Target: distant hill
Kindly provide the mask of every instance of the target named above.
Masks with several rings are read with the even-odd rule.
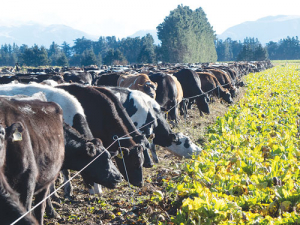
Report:
[[[270,41],[274,41],[276,42],[288,36],[292,37],[296,36],[300,37],[300,16],[293,16],[279,15],[277,16],[270,16],[259,19],[255,21],[248,21],[234,26],[229,28],[221,34],[217,35],[218,39],[224,40],[229,37],[234,40],[239,40],[243,42],[245,37],[252,37],[257,38],[262,44],[266,44]]]
[[[157,35],[157,31],[155,30],[140,30],[134,33],[134,34],[129,36],[129,37],[134,38],[134,37],[138,37],[142,38],[142,37],[146,36],[147,33],[150,33],[152,36],[154,40],[154,44],[158,45],[159,44],[162,42],[158,39]]]
[[[0,45],[7,44],[12,44],[14,43],[20,46],[24,43],[30,47],[36,44],[39,46],[43,45],[48,49],[53,41],[57,44],[60,45],[65,41],[72,46],[73,46],[75,39],[84,37],[91,40],[97,40],[98,37],[88,34],[79,30],[74,29],[68,26],[62,25],[52,25],[46,26],[36,23],[29,23],[16,26],[0,26]]]

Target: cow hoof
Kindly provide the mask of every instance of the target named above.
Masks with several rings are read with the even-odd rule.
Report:
[[[73,201],[73,198],[69,195],[64,195],[64,198],[71,202]]]

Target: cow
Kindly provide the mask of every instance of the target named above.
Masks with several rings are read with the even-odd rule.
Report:
[[[177,104],[175,109],[175,122],[177,123],[178,118],[179,116],[178,109],[180,104],[183,100],[183,90],[181,85],[177,78],[175,76],[169,75],[173,80],[175,83],[177,91],[176,104]]]
[[[80,132],[84,132],[83,134],[86,138],[91,139],[93,138],[92,134],[89,127],[79,127],[83,125],[79,123],[75,124],[74,122],[74,118],[76,114],[81,114],[85,119],[85,114],[83,109],[81,105],[77,99],[66,91],[58,89],[45,85],[35,83],[31,84],[10,84],[0,85],[0,95],[4,95],[8,96],[21,94],[30,96],[36,93],[41,92],[45,94],[47,100],[55,102],[61,106],[63,110],[64,121],[68,124],[72,126]]]
[[[38,100],[24,101],[13,99],[9,99],[1,97],[0,119],[2,126],[6,127],[5,149],[6,153],[4,166],[5,176],[11,188],[19,194],[20,201],[28,212],[31,208],[34,193],[35,195],[35,202],[39,203],[45,198],[48,192],[50,184],[55,180],[62,166],[64,158],[63,115],[61,107],[57,104],[52,102],[43,102]],[[35,208],[34,214],[39,224],[43,224],[43,217],[45,206],[45,201]]]
[[[95,160],[81,172],[81,174],[86,185],[91,189],[91,186],[95,183],[100,184],[108,188],[115,188],[118,183],[122,181],[122,176],[119,171],[113,163],[111,159],[110,153],[104,148],[100,139],[96,138],[88,140],[81,135],[77,130],[65,123],[64,124],[64,129],[65,151],[65,156],[64,161],[62,166],[62,170],[64,177],[64,184],[69,178],[69,174],[67,170],[69,169],[77,171],[81,170],[93,160]],[[50,217],[58,217],[58,215],[53,208],[50,201],[48,201],[47,214]],[[69,182],[64,186],[65,190],[65,197],[71,200],[72,191],[72,187]],[[54,184],[52,184],[52,193],[54,189]]]
[[[153,163],[150,157],[148,150],[150,148],[150,144],[148,140],[146,139],[145,135],[140,134],[136,129],[136,128],[128,114],[116,96],[108,89],[104,87],[98,87],[94,86],[93,88],[99,91],[107,96],[114,104],[119,115],[123,122],[133,139],[136,143],[141,143],[144,148],[143,155],[144,153],[144,160],[143,167],[148,168],[149,168],[153,167]]]
[[[230,76],[225,72],[221,70],[217,69],[206,69],[209,71],[213,73],[216,78],[217,78],[219,82],[223,87],[228,89],[232,97],[235,97],[237,92],[237,89],[231,82]]]
[[[1,224],[7,225],[12,223],[18,219],[26,213],[25,209],[19,200],[19,194],[10,187],[4,174],[3,168],[5,160],[6,153],[5,148],[5,140],[6,132],[4,127],[0,124],[0,214]],[[37,225],[38,223],[34,217],[29,214],[28,213],[25,217],[20,220],[20,223],[26,225]]]
[[[201,88],[201,82],[199,77],[195,71],[188,69],[183,69],[173,74],[174,75],[180,83],[182,87],[183,93],[183,97],[192,101],[195,99],[201,117],[204,113],[210,114],[208,103],[209,101],[207,94],[204,93]],[[184,102],[182,102],[180,106],[182,110],[184,107],[184,113],[186,113],[186,110],[184,106]]]
[[[165,117],[160,108],[159,104],[153,99],[144,93],[140,91],[135,90],[131,90],[127,88],[111,87],[107,87],[119,98],[134,123],[139,130],[148,137],[155,136],[153,140],[153,144],[159,145],[167,148],[171,152],[176,155],[180,157],[184,157],[189,158],[194,154],[199,154],[202,150],[192,142],[189,137],[186,136],[181,133],[174,133],[165,119]],[[158,159],[155,152],[155,148],[151,148],[154,162],[158,163]]]
[[[130,183],[136,186],[142,186],[143,182],[143,177],[142,166],[144,159],[142,145],[138,144],[138,145],[131,139],[127,129],[124,125],[121,118],[120,118],[113,102],[106,96],[92,87],[73,84],[69,85],[60,85],[56,86],[56,89],[63,89],[76,97],[84,109],[88,124],[93,136],[102,140],[104,146],[113,154],[119,151],[119,142],[113,139],[117,137],[128,137],[130,138],[119,140],[123,150],[124,157],[127,173],[123,164],[123,160],[118,157],[115,157],[119,170]],[[128,174],[128,179],[126,175],[126,174]]]
[[[15,221],[22,217],[26,212],[25,208],[23,206],[20,202],[18,193],[13,190],[9,185],[6,180],[6,178],[2,170],[0,173],[0,214],[1,224],[6,225],[12,224]],[[38,223],[34,217],[29,214],[28,214],[20,220],[18,224],[29,225],[38,225]],[[3,127],[2,126],[1,131],[5,131]],[[0,137],[3,137],[3,132]],[[3,152],[3,148],[1,151]],[[3,157],[1,154],[1,158]]]
[[[117,82],[121,74],[119,73],[108,73],[100,75],[99,76],[99,77],[95,79],[94,83],[92,84],[98,86],[100,85],[109,86],[117,86]]]
[[[91,85],[93,80],[92,77],[92,76],[89,72],[79,71],[68,71],[63,73],[63,77],[65,82],[72,82],[76,83],[85,84]]]
[[[175,82],[170,75],[162,73],[150,73],[148,77],[152,80],[150,81],[157,83],[156,97],[155,99],[160,106],[163,111],[168,111],[168,115],[169,119],[174,120],[177,124],[178,120],[178,112],[177,103],[178,105],[177,97],[178,93],[177,92],[177,87]]]
[[[233,101],[230,93],[227,89],[223,88],[216,77],[212,74],[208,72],[197,72],[197,73],[199,76],[200,77],[202,90],[207,93],[212,95],[212,94],[218,97],[220,97],[224,99],[227,103],[232,103]]]
[[[154,99],[156,98],[156,94],[157,84],[156,82],[152,82],[149,78],[147,74],[138,74],[136,75],[121,75],[118,80],[117,82],[117,86],[120,87],[125,87],[129,88],[133,90],[139,90],[145,93]]]

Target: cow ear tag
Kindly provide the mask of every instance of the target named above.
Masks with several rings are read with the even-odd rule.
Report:
[[[22,134],[17,130],[13,133],[13,137],[12,141],[22,141]]]
[[[123,159],[123,153],[121,149],[120,150],[120,151],[117,156],[119,159]]]

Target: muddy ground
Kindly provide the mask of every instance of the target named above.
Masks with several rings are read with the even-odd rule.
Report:
[[[165,224],[171,224],[170,217],[176,214],[178,206],[170,204],[170,200],[166,198],[159,204],[155,203],[152,198],[154,193],[165,192],[165,185],[164,181],[175,177],[182,173],[181,166],[186,159],[181,159],[173,155],[165,149],[161,147],[157,147],[157,152],[160,162],[150,169],[144,169],[144,177],[145,182],[143,188],[129,187],[128,182],[123,182],[117,188],[112,190],[104,188],[102,196],[94,196],[90,195],[84,185],[80,176],[75,178],[72,182],[74,189],[73,199],[71,201],[63,197],[63,191],[59,189],[60,203],[53,202],[55,208],[61,218],[56,219],[52,219],[45,217],[44,224],[139,224],[157,224],[157,221],[164,221]],[[187,135],[199,146],[203,145],[207,140],[206,133],[207,127],[215,122],[217,117],[223,116],[227,111],[229,105],[217,99],[210,103],[210,109],[211,113],[202,117],[199,116],[199,112],[194,105],[192,109],[188,111],[188,118],[181,117],[178,127],[172,129],[177,132],[181,132]],[[234,98],[234,105],[243,95],[246,88],[239,88],[238,96]]]

